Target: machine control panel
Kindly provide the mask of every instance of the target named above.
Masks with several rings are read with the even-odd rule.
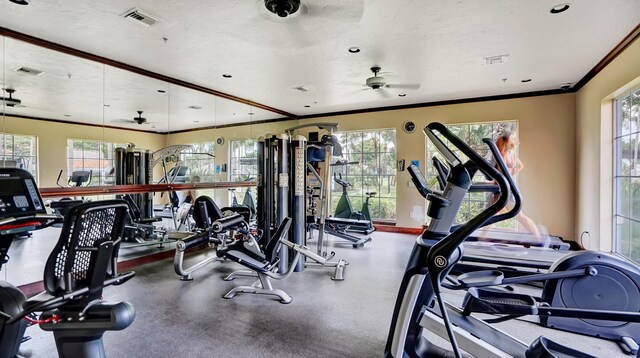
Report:
[[[41,196],[38,191],[34,180],[30,173],[22,169],[8,168],[0,168],[0,218],[25,216],[40,213],[46,213]]]

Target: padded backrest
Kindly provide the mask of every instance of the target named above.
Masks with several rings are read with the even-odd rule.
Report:
[[[55,296],[85,287],[94,287],[104,282],[105,278],[116,275],[114,267],[120,241],[124,232],[128,207],[126,202],[122,200],[108,200],[85,203],[72,207],[67,215],[58,241],[46,262],[44,274],[44,284],[46,291]],[[109,258],[105,260],[103,249],[95,249],[107,241],[111,241],[113,245],[109,252]],[[102,289],[92,292],[100,297]],[[96,277],[103,282],[95,283]]]
[[[202,195],[196,198],[193,207],[193,211],[192,216],[195,222],[197,228],[201,229],[205,229],[209,227],[209,223],[207,223],[204,219],[200,204],[200,203],[204,203],[207,211],[208,217],[211,223],[223,217],[222,211],[210,197]]]
[[[281,245],[280,239],[284,237],[284,236],[289,230],[292,220],[290,217],[286,217],[281,223],[276,231],[272,236],[264,250],[265,257],[270,263],[274,263],[278,257],[278,253],[280,249]]]

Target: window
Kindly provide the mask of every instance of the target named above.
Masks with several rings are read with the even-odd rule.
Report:
[[[182,154],[184,165],[189,169],[188,174],[191,178],[198,177],[200,182],[211,182],[215,181],[215,152],[214,150],[215,142],[201,142],[199,143],[194,143],[190,144],[194,149],[190,152],[184,153]]]
[[[477,151],[480,155],[490,160],[492,157],[486,144],[482,142],[482,139],[487,138],[497,139],[501,135],[509,134],[517,137],[518,125],[517,121],[505,121],[503,122],[479,123],[470,124],[448,125],[447,128],[464,141],[473,149]],[[467,221],[474,217],[492,203],[493,194],[489,193],[467,193],[465,201],[462,204],[455,220],[456,223],[462,223]],[[439,157],[442,163],[446,163],[429,140],[425,139],[427,144],[426,151],[427,156],[426,161],[426,169],[421,168],[426,174],[429,183],[433,189],[440,191],[436,179],[437,173],[433,165],[432,159],[434,155]],[[515,219],[505,221],[495,224],[500,227],[515,229],[517,224]],[[482,174],[478,173],[473,177],[473,182],[486,182],[487,180]],[[463,162],[469,159],[459,151],[454,151]],[[443,137],[445,144],[449,144]]]
[[[369,201],[369,209],[372,219],[385,220],[396,220],[396,131],[392,129],[382,129],[380,130],[359,131],[337,132],[336,136],[342,148],[344,160],[358,163],[341,166],[333,166],[333,173],[340,173],[343,179],[351,184],[347,191],[354,211],[361,211],[362,205],[366,197],[366,192],[373,192],[377,193]],[[339,199],[342,194],[342,187],[332,180],[331,187],[331,212],[334,213]]]
[[[229,156],[230,160],[229,175],[229,180],[234,181],[255,180],[257,176],[257,141],[254,139],[246,139],[244,140],[232,140],[229,145],[230,151]],[[248,188],[237,188],[235,192],[236,197],[239,204],[242,204],[244,196]],[[233,194],[230,194],[230,200],[233,200]],[[256,199],[254,195],[254,201],[257,205]]]
[[[614,160],[614,212],[615,248],[616,252],[636,262],[640,262],[640,212],[640,119],[639,115],[640,107],[640,87],[630,93],[616,100],[615,109]]]
[[[24,169],[28,171],[37,179],[37,137],[33,136],[17,135],[0,133],[0,167],[15,167]]]
[[[115,148],[126,146],[123,144],[102,142],[102,141],[75,139],[67,139],[67,176],[71,175],[73,171],[91,171],[92,175],[91,186],[108,185],[115,185],[114,174],[114,152]]]

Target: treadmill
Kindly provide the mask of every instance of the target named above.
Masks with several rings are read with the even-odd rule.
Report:
[[[468,241],[463,244],[464,256],[454,268],[453,272],[460,273],[478,270],[480,268],[498,268],[510,276],[523,275],[545,271],[560,258],[567,255],[568,251],[544,247],[525,247],[521,244],[515,244],[500,242],[486,242],[481,241]],[[420,169],[415,166],[409,166],[407,170],[418,191],[425,199],[432,192],[429,188],[426,180]],[[518,191],[515,187],[511,189],[516,203],[513,209],[519,211],[521,206],[521,199]],[[469,173],[473,173],[473,168],[468,168]],[[474,233],[484,232],[479,230]]]
[[[568,251],[570,248],[570,244],[563,241],[561,237],[552,235],[545,236],[545,240],[541,241],[532,234],[519,232],[496,229],[481,228],[475,231],[467,240],[467,242],[480,242],[499,243],[509,245],[525,246],[525,248],[538,247],[543,251],[550,249],[561,251]],[[440,190],[444,190],[449,172],[448,168],[435,156],[432,159],[433,166],[436,170],[438,183]],[[499,193],[499,187],[493,183],[473,183],[469,189],[469,192],[476,193]]]

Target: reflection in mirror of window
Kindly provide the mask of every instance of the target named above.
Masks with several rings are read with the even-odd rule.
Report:
[[[636,262],[640,262],[640,120],[640,87],[615,100],[614,167],[614,211],[613,215],[615,235],[615,248],[616,252]]]
[[[33,136],[8,134],[0,133],[0,167],[8,167],[24,169],[28,171],[37,179],[38,157],[38,152],[37,137]]]
[[[257,140],[253,139],[245,139],[243,140],[231,140],[229,143],[229,157],[230,161],[229,170],[229,181],[249,181],[256,180],[258,167],[257,158]],[[229,203],[233,205],[234,203],[243,204],[247,190],[257,204],[257,200],[255,193],[251,193],[251,188],[236,188],[236,191],[230,191]]]
[[[372,219],[396,221],[396,133],[395,129],[381,129],[377,130],[357,131],[345,131],[335,133],[342,148],[343,156],[342,161],[358,163],[332,167],[332,172],[339,175],[351,185],[346,189],[354,211],[360,211],[367,197],[366,192],[373,192],[377,193],[369,200],[369,209]],[[342,187],[332,179],[331,188],[331,214],[335,212],[339,199],[342,194]]]
[[[126,144],[120,143],[103,142],[97,140],[75,139],[67,139],[67,166],[66,171],[68,176],[72,175],[74,171],[91,171],[92,178],[90,186],[111,185],[115,185],[114,149],[120,147],[126,147]]]
[[[485,138],[490,138],[495,140],[504,135],[513,136],[518,137],[518,121],[503,121],[499,122],[490,122],[480,123],[447,125],[447,128],[490,162],[494,161],[486,144],[481,141]],[[493,193],[467,193],[465,200],[462,204],[454,222],[457,223],[463,223],[469,220],[493,203]],[[426,168],[420,168],[425,173],[432,190],[441,191],[436,179],[437,173],[433,164],[432,157],[438,156],[442,163],[446,163],[429,140],[425,138],[427,158],[426,157]],[[514,218],[496,224],[498,227],[515,229],[517,226],[517,222]],[[487,180],[481,173],[477,173],[472,179],[473,183],[487,182]],[[468,159],[461,151],[454,151],[457,156],[465,163]],[[518,154],[516,146],[516,151],[512,154],[517,158]],[[449,145],[449,142],[443,138],[444,143]]]

